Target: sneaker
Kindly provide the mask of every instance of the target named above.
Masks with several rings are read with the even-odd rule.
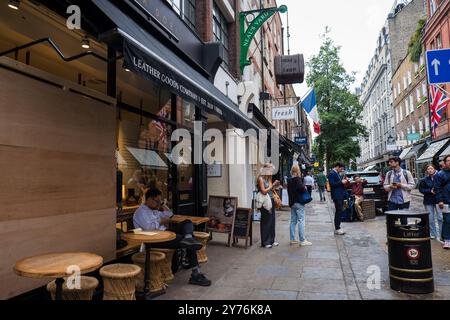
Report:
[[[180,241],[180,244],[183,248],[188,249],[192,249],[196,251],[200,250],[203,246],[199,241],[194,238],[185,238]]]
[[[291,242],[290,240],[290,245],[298,245],[300,242],[296,240],[292,240]]]
[[[443,249],[448,250],[450,250],[450,241],[446,240],[443,246]]]
[[[306,240],[302,242],[300,242],[300,247],[312,246],[312,243]]]
[[[335,231],[335,235],[344,235],[347,233],[345,232],[341,229],[340,229]]]
[[[192,273],[191,278],[190,276],[189,284],[194,285],[206,287],[211,286],[211,280],[207,279],[205,275],[201,273]]]
[[[279,243],[278,242],[274,242],[272,246],[274,247],[278,247],[279,245]]]
[[[271,249],[272,247],[272,245],[266,245],[265,248],[267,249]]]

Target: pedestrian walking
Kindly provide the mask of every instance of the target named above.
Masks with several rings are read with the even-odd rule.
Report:
[[[310,172],[307,172],[304,179],[304,183],[307,189],[307,190],[312,197],[312,192],[314,188],[315,182],[315,181]]]
[[[345,166],[341,163],[337,163],[331,171],[328,177],[328,179],[331,189],[331,197],[334,202],[335,206],[335,217],[334,221],[335,225],[335,235],[345,235],[345,233],[341,227],[341,217],[343,210],[344,204],[344,200],[348,199],[348,194],[346,190],[346,186],[348,183],[348,179],[344,179],[341,175],[345,170]]]
[[[420,180],[419,185],[419,190],[424,196],[423,205],[424,203],[425,209],[429,212],[430,230],[430,237],[433,239],[441,240],[443,217],[442,212],[437,205],[435,189],[434,185],[437,172],[434,166],[430,164],[426,168],[426,177]]]
[[[399,210],[407,210],[410,208],[411,198],[411,192],[416,186],[414,179],[411,173],[407,170],[402,169],[400,165],[402,160],[398,157],[393,157],[389,159],[389,164],[391,171],[387,172],[384,183],[384,189],[389,192],[388,199],[388,211]]]
[[[291,208],[290,240],[290,244],[293,245],[299,244],[301,247],[306,246],[310,246],[313,244],[305,239],[305,204],[302,200],[301,197],[303,193],[308,192],[302,180],[300,167],[298,165],[294,165],[291,170],[291,174],[292,178],[288,182],[289,204]],[[298,231],[299,241],[296,240],[295,231],[298,224]]]
[[[261,170],[261,174],[258,179],[258,190],[264,195],[269,195],[272,203],[272,207],[270,211],[264,208],[265,207],[261,208],[261,220],[260,224],[261,238],[261,246],[267,248],[272,248],[280,245],[275,241],[276,233],[275,235],[276,219],[275,207],[274,194],[274,190],[278,188],[282,184],[278,180],[273,182],[274,166],[271,164],[265,164]]]
[[[354,175],[354,181],[350,182],[352,193],[352,194],[355,198],[355,204],[354,202],[356,212],[359,220],[362,222],[364,221],[364,215],[362,209],[362,204],[364,200],[364,187],[368,184],[367,180],[363,179],[358,175]]]
[[[328,181],[327,178],[323,172],[323,170],[322,169],[316,177],[317,186],[319,191],[320,197],[320,201],[326,201],[325,194],[326,194],[325,190],[327,182]]]
[[[450,248],[450,214],[449,210],[450,200],[450,154],[444,158],[444,168],[436,175],[435,180],[434,187],[436,199],[439,208],[443,214],[442,239],[444,243],[442,248],[449,250]]]

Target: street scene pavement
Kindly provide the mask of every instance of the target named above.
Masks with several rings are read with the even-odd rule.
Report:
[[[318,194],[314,194],[314,201],[306,208],[306,233],[308,240],[314,244],[310,247],[289,246],[289,235],[290,213],[287,209],[277,212],[277,240],[281,246],[271,249],[261,248],[259,238],[259,223],[254,222],[254,245],[248,249],[238,247],[226,248],[226,238],[215,234],[207,249],[209,260],[201,269],[214,282],[210,288],[195,287],[187,285],[191,271],[182,271],[176,274],[174,282],[169,286],[166,294],[157,299],[162,300],[178,299],[195,300],[373,300],[429,300],[450,299],[450,251],[444,251],[438,242],[433,241],[432,245],[435,287],[435,293],[428,295],[414,295],[399,293],[389,289],[389,267],[386,240],[385,216],[379,216],[375,219],[364,222],[343,223],[343,228],[347,233],[344,237],[334,235],[333,223],[334,207],[329,198],[327,202],[318,202]],[[414,195],[411,210],[423,210],[422,197]]]

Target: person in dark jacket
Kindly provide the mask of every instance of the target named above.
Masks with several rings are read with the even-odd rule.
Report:
[[[440,240],[442,231],[442,227],[443,219],[442,212],[438,210],[435,193],[434,186],[435,179],[437,172],[433,165],[428,165],[426,168],[427,176],[419,181],[419,190],[424,196],[424,201],[423,201],[425,208],[429,213],[430,229],[430,236],[432,239],[436,239]],[[438,224],[437,223],[438,228],[436,228],[436,219]]]
[[[341,228],[341,215],[343,211],[344,200],[348,198],[348,194],[346,190],[346,186],[348,185],[348,179],[342,179],[340,174],[345,171],[345,166],[341,163],[337,163],[334,168],[329,174],[328,179],[331,189],[331,196],[334,202],[336,211],[335,214],[335,235],[345,235],[345,232]]]
[[[303,192],[307,192],[307,189],[304,184],[301,177],[301,172],[300,168],[297,164],[292,167],[291,174],[292,178],[288,182],[289,206],[291,207],[290,244],[293,245],[300,244],[300,246],[310,246],[313,244],[305,239],[305,206],[298,201],[299,197]],[[299,241],[296,241],[295,236],[295,230],[298,223],[298,227]]]
[[[435,194],[439,209],[443,211],[443,219],[442,236],[444,243],[443,248],[449,250],[450,248],[450,214],[449,210],[450,200],[450,154],[444,158],[444,169],[439,172],[435,177],[434,186]]]

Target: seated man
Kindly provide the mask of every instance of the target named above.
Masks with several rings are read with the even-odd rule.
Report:
[[[362,204],[364,200],[364,187],[368,184],[368,180],[362,179],[359,175],[355,175],[354,180],[350,183],[352,191],[352,194],[355,198],[355,210],[358,216],[359,220],[363,222],[365,220],[362,208]]]
[[[193,237],[194,227],[191,221],[187,220],[175,227],[172,231],[176,233],[176,239],[171,241],[159,244],[154,246],[163,249],[186,249],[192,270],[192,274],[189,283],[194,285],[205,286],[210,286],[211,282],[201,273],[197,258],[197,251],[202,248],[202,244]],[[166,205],[162,205],[161,196],[161,191],[157,189],[149,189],[146,194],[146,203],[136,210],[133,219],[135,228],[140,228],[146,231],[160,230],[165,231],[173,214]]]

